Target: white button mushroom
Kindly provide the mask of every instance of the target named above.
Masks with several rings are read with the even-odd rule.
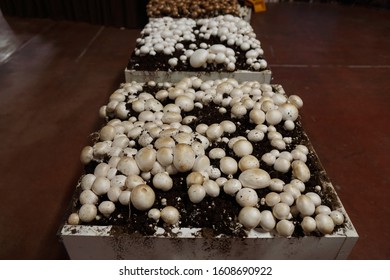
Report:
[[[79,213],[73,213],[69,215],[68,220],[67,219],[68,224],[73,225],[78,225],[80,222],[80,218],[78,214]]]
[[[305,185],[301,180],[297,179],[292,179],[294,180],[291,180],[290,184],[294,186],[302,193],[305,191]]]
[[[130,197],[132,205],[137,209],[141,211],[144,211],[150,209],[153,205],[155,201],[155,194],[152,188],[145,184],[141,185],[139,185],[133,189],[131,193],[131,197]]]
[[[118,171],[119,170],[115,168],[111,168],[111,166],[107,173],[107,179],[111,181],[111,186],[114,178],[115,183],[119,183],[120,182],[116,182],[116,176],[117,178],[121,176],[127,177],[123,175],[116,175],[116,174]]]
[[[188,194],[190,201],[194,203],[198,203],[202,201],[206,195],[206,191],[204,187],[202,185],[196,184],[192,184],[188,190]]]
[[[180,107],[180,109],[184,111],[184,112],[188,112],[193,110],[194,108],[194,101],[190,97],[183,95],[179,95],[175,100],[175,104]]]
[[[210,159],[205,155],[201,155],[203,156],[198,156],[195,161],[192,170],[195,171],[200,172],[208,170],[210,167]]]
[[[285,186],[284,184],[283,191],[286,192],[287,192],[291,194],[294,198],[295,199],[297,199],[301,194],[301,193],[297,186],[295,185],[290,184],[286,184]]]
[[[138,175],[134,174],[128,176],[125,182],[125,187],[126,185],[127,190],[131,191],[137,186],[145,183],[144,179]]]
[[[247,135],[248,140],[252,142],[259,142],[263,140],[265,135],[264,134],[262,131],[255,129],[251,130],[250,130]]]
[[[231,109],[232,117],[235,117],[240,118],[247,114],[247,110],[245,106],[239,102],[239,103],[234,104]]]
[[[110,188],[110,180],[105,177],[96,177],[91,189],[96,195],[103,195],[107,193]]]
[[[278,222],[276,226],[276,229],[279,235],[286,237],[290,237],[293,233],[295,228],[294,224],[290,221],[286,220],[282,220]]]
[[[262,216],[260,212],[257,208],[247,206],[249,207],[243,207],[240,211],[238,217],[238,221],[247,229],[252,229],[258,226],[261,221]]]
[[[250,188],[243,188],[239,190],[236,195],[236,201],[239,205],[243,207],[248,206],[254,206],[257,204],[258,200],[258,196],[255,190]]]
[[[309,197],[305,195],[300,195],[296,200],[296,205],[299,212],[304,216],[310,216],[314,214],[315,210],[315,205],[313,201]]]
[[[321,198],[317,193],[311,192],[307,192],[305,195],[307,196],[312,200],[316,207],[320,205],[321,205]]]
[[[278,219],[280,220],[287,219],[290,213],[290,207],[286,204],[282,202],[275,204],[272,210],[273,215]]]
[[[153,174],[153,176],[157,174],[158,173],[164,172],[166,171],[165,168],[166,167],[164,167],[157,161],[156,161],[153,166],[152,170],[150,172],[152,176]]]
[[[256,124],[263,124],[265,120],[265,113],[261,110],[258,109],[254,109],[250,111],[249,115],[250,121]]]
[[[165,124],[171,124],[175,122],[180,122],[182,121],[182,117],[180,113],[172,112],[164,112],[164,116],[163,114],[161,121]]]
[[[273,166],[276,161],[276,157],[271,153],[265,153],[261,158],[261,160],[265,162],[268,166]]]
[[[82,222],[86,222],[87,223],[92,221],[96,218],[97,212],[97,208],[95,205],[91,204],[83,204],[79,210],[79,217]]]
[[[298,149],[295,149],[291,151],[291,154],[294,160],[300,160],[304,162],[308,161],[307,160],[307,157],[302,151]]]
[[[276,205],[277,203],[281,202],[281,200],[280,195],[274,192],[272,192],[268,193],[265,197],[265,202],[267,205],[268,206],[272,207]]]
[[[330,213],[330,217],[331,217],[335,225],[342,225],[344,222],[344,215],[339,211],[335,210]]]
[[[83,176],[81,180],[80,185],[83,190],[88,190],[92,188],[92,185],[96,178],[96,176],[92,174],[87,174]]]
[[[100,163],[95,167],[94,174],[97,177],[106,177],[108,173],[109,169],[110,171],[110,167],[107,163],[101,162],[103,163]]]
[[[225,120],[220,123],[220,124],[222,127],[225,133],[229,133],[230,134],[235,132],[236,130],[236,126],[233,122],[228,120]]]
[[[271,178],[269,189],[272,191],[278,192],[282,192],[283,190],[283,188],[285,184],[283,180],[277,178],[273,178],[272,180]]]
[[[215,180],[215,182],[219,185],[217,186],[221,187],[226,183],[228,179],[224,177],[220,177]]]
[[[290,152],[286,151],[283,151],[279,153],[279,157],[282,158],[283,158],[291,162],[293,159],[293,158]]]
[[[170,190],[173,186],[173,181],[172,179],[167,172],[163,172],[165,173],[157,173],[153,178],[153,186],[158,189],[165,191],[166,191]]]
[[[214,148],[212,149],[211,149],[209,153],[209,157],[212,159],[221,159],[226,156],[226,154],[225,150],[224,150],[220,148]]]
[[[234,195],[242,188],[242,185],[240,181],[236,179],[231,179],[227,181],[223,184],[223,189],[225,193],[233,196]]]
[[[231,157],[222,157],[220,161],[220,170],[225,174],[230,175],[234,175],[236,172],[237,174],[238,166],[238,165],[235,159]]]
[[[267,138],[270,140],[278,139],[282,139],[283,138],[282,134],[276,131],[269,131],[267,135]]]
[[[160,209],[159,211],[157,208],[153,208],[149,210],[148,213],[148,218],[152,219],[156,221],[158,221],[160,219],[161,215]]]
[[[283,173],[287,173],[289,171],[291,164],[289,163],[291,162],[286,159],[282,157],[280,157],[275,160],[274,167],[275,170]]]
[[[270,231],[274,229],[276,224],[276,220],[271,211],[267,210],[265,210],[261,212],[261,216],[260,225],[265,231]]]
[[[99,204],[98,209],[101,214],[107,218],[115,211],[115,204],[111,201],[104,201]]]
[[[279,194],[280,198],[280,202],[286,203],[288,206],[292,206],[294,204],[295,200],[292,194],[288,192],[282,192]]]
[[[242,139],[240,139],[234,143],[233,147],[232,147],[235,154],[239,157],[241,157],[252,154],[253,150],[253,146],[252,145],[249,141]]]
[[[269,174],[265,170],[257,168],[253,168],[255,169],[249,169],[244,171],[240,174],[238,179],[241,183],[243,187],[247,187],[255,189],[259,189],[268,187],[271,179]]]
[[[122,191],[119,196],[118,200],[122,206],[123,205],[128,206],[130,203],[131,195],[131,191],[125,190],[126,191]]]
[[[317,225],[315,219],[309,216],[305,216],[307,217],[304,217],[301,223],[301,226],[304,232],[306,233],[310,233],[316,230]]]
[[[334,228],[335,225],[333,220],[329,215],[325,214],[318,214],[317,216],[316,214],[315,220],[317,225],[317,229],[322,233],[325,234],[329,234],[333,232]]]
[[[208,55],[209,53],[207,50],[203,49],[197,49],[190,57],[190,65],[195,68],[199,68],[207,62]]]
[[[294,122],[290,120],[287,120],[285,121],[283,126],[285,130],[290,131],[294,130],[295,126],[295,123]]]
[[[94,155],[94,149],[90,146],[85,146],[82,150],[80,156],[80,160],[82,164],[88,164],[93,159]]]
[[[241,171],[244,171],[250,169],[259,168],[260,166],[259,160],[254,156],[252,155],[247,155],[243,157],[239,160],[238,166]]]
[[[301,98],[299,96],[295,95],[291,95],[288,97],[288,101],[299,109],[300,108],[303,106],[303,102]]]
[[[202,185],[204,181],[204,176],[199,172],[191,172],[186,178],[186,183],[188,187],[189,187],[194,184],[197,184]]]
[[[215,197],[219,196],[220,192],[220,188],[218,184],[213,180],[205,180],[203,184],[201,185],[203,186],[205,190],[207,195],[211,197]]]
[[[305,163],[303,161],[299,160],[296,160],[291,163],[293,177],[298,179],[302,181],[302,182],[306,182],[309,181],[311,174],[309,169]]]
[[[275,138],[271,140],[271,146],[272,146],[278,149],[279,150],[285,150],[286,148],[286,144],[284,140],[277,138]]]
[[[328,206],[324,205],[320,205],[316,207],[315,214],[324,214],[329,215],[331,214],[331,210]]]
[[[219,124],[213,124],[209,126],[206,131],[206,135],[209,140],[213,141],[218,139],[222,136],[224,131],[223,127]]]
[[[98,202],[98,197],[93,191],[89,190],[85,190],[81,192],[79,196],[79,200],[80,204],[84,205],[85,204],[97,204]]]
[[[112,185],[107,193],[107,196],[109,200],[113,202],[117,202],[119,199],[119,197],[122,192],[122,190],[118,187],[114,187]]]
[[[156,161],[156,150],[150,147],[144,147],[138,151],[135,157],[135,160],[140,170],[144,172],[150,171],[153,167],[153,166]]]
[[[158,162],[163,166],[168,166],[172,164],[173,162],[173,149],[168,147],[163,147],[157,150],[157,152],[156,157]]]
[[[109,140],[113,140],[115,136],[116,132],[115,128],[114,127],[110,125],[106,125],[101,129],[99,135],[100,133],[100,140],[105,141]]]
[[[123,157],[118,163],[117,169],[123,174],[128,176],[133,174],[137,175],[140,174],[140,170],[136,162],[133,158],[127,157]]]
[[[297,107],[292,104],[286,103],[284,103],[279,106],[278,110],[281,111],[283,118],[283,120],[288,120],[295,121],[298,117],[298,111]]]
[[[180,214],[178,210],[175,207],[171,206],[165,206],[161,211],[161,217],[164,222],[169,225],[174,225],[178,223],[180,218]]]
[[[299,150],[306,155],[308,155],[309,151],[309,149],[304,145],[297,145],[296,148],[297,149]]]
[[[190,146],[186,144],[177,144],[174,149],[174,155],[173,164],[178,171],[181,172],[185,172],[191,170],[194,165],[195,161],[195,154],[191,146]]]
[[[174,68],[178,63],[178,59],[176,58],[171,58],[168,60],[168,64],[172,67],[170,68]]]
[[[282,121],[283,117],[282,113],[278,110],[276,109],[272,109],[274,110],[269,110],[266,114],[265,118],[268,124],[272,125],[276,125],[280,123]]]

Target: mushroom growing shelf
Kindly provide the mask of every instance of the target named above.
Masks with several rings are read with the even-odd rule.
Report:
[[[162,18],[151,18],[149,22],[141,32],[141,36],[137,40],[137,46],[132,53],[125,71],[126,82],[135,81],[141,82],[147,79],[152,79],[157,82],[162,82],[166,81],[177,82],[185,77],[192,76],[210,80],[225,78],[234,78],[241,82],[248,80],[256,80],[263,83],[270,83],[272,74],[266,62],[261,44],[249,23],[240,18],[228,15],[211,18],[197,19],[182,18],[178,19],[166,17]]]
[[[207,0],[191,0],[181,1],[179,6],[177,1],[169,0],[150,0],[146,7],[148,18],[163,17],[171,16],[169,17],[180,18],[184,17],[191,18],[206,18],[220,15],[231,14],[240,17],[246,21],[250,22],[252,12],[252,8],[245,5],[245,1],[229,0],[219,0],[211,2]]]
[[[135,82],[125,83],[110,96],[108,103],[100,108],[100,116],[105,119],[102,129],[95,134],[95,143],[82,149],[81,158],[86,167],[76,188],[64,221],[58,233],[71,259],[346,259],[357,241],[358,235],[302,126],[298,112],[303,103],[297,95],[286,95],[282,86],[249,81],[241,83],[233,78],[205,81],[193,76],[176,83],[150,81],[143,83]],[[171,180],[168,188],[161,186],[154,180],[160,174]],[[137,199],[140,188],[153,193],[152,199]],[[254,202],[238,194],[245,189],[255,196]],[[164,215],[163,210],[169,207],[174,208],[178,217]],[[200,196],[189,191],[195,186],[204,189]],[[289,212],[284,214],[275,209],[282,204]],[[279,200],[273,202],[267,198],[270,193]],[[239,188],[226,187],[235,180]],[[227,167],[221,162],[228,157],[230,163]],[[314,222],[314,227],[306,225],[305,219]],[[254,215],[245,215],[243,209],[249,209]],[[178,150],[186,148],[184,155]]]

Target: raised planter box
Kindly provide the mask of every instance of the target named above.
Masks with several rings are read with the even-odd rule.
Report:
[[[182,227],[175,227],[165,230],[161,227],[152,235],[143,235],[129,232],[126,226],[69,225],[65,221],[61,226],[58,234],[71,259],[346,259],[350,253],[358,239],[358,235],[344,208],[311,143],[305,132],[301,129],[300,143],[305,145],[308,149],[313,167],[323,195],[330,199],[332,210],[338,210],[344,215],[345,223],[336,227],[332,234],[321,235],[317,232],[309,235],[295,234],[288,238],[279,236],[274,229],[268,233],[259,227],[249,231],[246,237],[217,236],[209,235],[207,229]],[[80,184],[75,193],[75,197],[72,201],[72,206],[67,215],[75,211],[75,202],[80,191]],[[283,87],[274,84],[273,89],[278,93],[284,94]]]

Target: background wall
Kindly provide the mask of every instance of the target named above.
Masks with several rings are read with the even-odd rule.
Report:
[[[56,20],[68,20],[86,22],[108,26],[132,28],[140,28],[147,22],[146,11],[145,7],[148,0],[0,0],[0,8],[5,16],[33,17],[40,18],[48,18]]]

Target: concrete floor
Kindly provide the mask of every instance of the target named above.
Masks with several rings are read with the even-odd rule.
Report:
[[[0,56],[0,239],[0,259],[67,259],[67,253],[55,235],[83,167],[78,161],[81,148],[90,143],[88,135],[99,128],[98,109],[125,78],[123,72],[140,30],[124,30],[81,23],[8,17],[0,23],[0,43],[8,42],[8,47],[0,47],[0,53],[9,52],[9,56]],[[389,187],[390,161],[390,127],[387,123],[390,119],[390,11],[333,4],[282,3],[267,5],[267,12],[252,15],[252,25],[261,41],[274,76],[273,82],[282,84],[288,94],[299,94],[305,102],[301,112],[305,128],[346,209],[360,236],[359,240],[351,254],[349,259],[390,259]]]

